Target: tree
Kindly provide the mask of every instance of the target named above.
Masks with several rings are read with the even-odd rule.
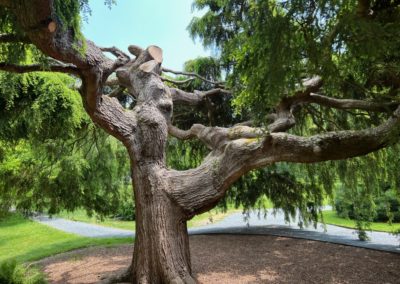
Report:
[[[19,74],[1,73],[0,78],[0,103],[2,111],[0,118],[0,216],[12,207],[25,214],[29,214],[33,211],[42,212],[47,210],[49,214],[54,214],[64,209],[70,211],[82,206],[90,215],[94,212],[101,216],[116,212],[121,204],[130,182],[127,178],[129,167],[126,157],[126,150],[114,139],[95,126],[83,110],[79,93],[70,87],[75,85],[75,80],[66,74],[37,73]]]
[[[135,199],[136,217],[136,238],[132,265],[120,279],[129,278],[132,283],[194,283],[191,269],[186,221],[193,217],[214,207],[236,180],[249,171],[281,162],[312,163],[360,156],[392,145],[398,141],[400,130],[400,110],[398,99],[398,69],[392,68],[397,66],[399,41],[392,38],[398,31],[398,4],[392,1],[238,1],[197,0],[196,6],[209,9],[202,19],[193,21],[192,32],[203,38],[205,43],[215,44],[220,48],[223,62],[228,71],[228,83],[211,81],[195,74],[185,74],[215,86],[212,90],[188,92],[166,85],[162,65],[163,58],[161,48],[152,45],[145,49],[133,45],[128,48],[133,58],[116,48],[101,48],[83,38],[79,30],[79,10],[87,5],[87,1],[69,0],[0,0],[1,11],[7,24],[2,28],[8,33],[1,35],[0,42],[6,45],[14,43],[33,45],[40,51],[39,63],[45,60],[48,64],[18,64],[10,58],[0,64],[0,70],[19,73],[42,71],[67,73],[81,80],[80,92],[85,110],[94,123],[122,142],[129,154]],[[178,129],[172,123],[174,105],[193,106],[201,104],[210,97],[231,95],[236,93],[235,104],[249,112],[258,114],[253,121],[228,127],[206,126],[196,123],[187,130]],[[314,105],[331,109],[370,113],[367,117],[373,120],[370,126],[361,130],[337,130],[306,136],[286,133],[296,125],[295,117],[301,110]],[[179,139],[197,139],[206,145],[210,152],[200,165],[191,169],[178,171],[166,167],[166,146],[168,134]],[[371,27],[381,32],[373,40],[382,44],[378,49],[371,45]],[[366,92],[354,92],[344,88],[349,80]],[[124,108],[128,96],[135,102],[131,110]],[[117,59],[112,60],[103,54],[112,53]],[[337,95],[342,93],[358,97],[347,98]],[[113,92],[108,92],[108,86],[118,86]],[[265,123],[260,128],[252,125],[261,121]],[[232,91],[225,89],[230,84]],[[111,77],[114,72],[118,79]]]

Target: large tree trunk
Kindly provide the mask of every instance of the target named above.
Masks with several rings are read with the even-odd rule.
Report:
[[[45,68],[39,64],[20,66],[2,62],[0,69],[20,73],[44,70],[71,73],[81,77],[82,83],[81,92],[85,109],[95,123],[124,143],[130,154],[134,184],[137,222],[135,247],[132,265],[128,273],[133,283],[194,283],[191,272],[186,222],[189,217],[212,208],[236,179],[250,170],[278,162],[312,163],[321,161],[342,159],[363,155],[397,143],[400,133],[400,107],[396,101],[387,104],[357,100],[337,99],[315,94],[322,85],[322,79],[318,77],[303,83],[304,90],[297,92],[292,97],[284,97],[271,118],[275,121],[267,129],[238,126],[227,128],[196,125],[185,131],[171,127],[173,101],[194,106],[203,103],[207,96],[223,91],[218,89],[200,93],[189,93],[167,87],[161,80],[162,50],[156,46],[149,46],[146,50],[132,45],[128,49],[136,58],[131,58],[115,48],[101,49],[90,41],[80,42],[76,39],[74,27],[62,21],[54,6],[55,0],[0,0],[0,6],[13,12],[20,28],[24,31],[23,42],[30,42],[47,55],[68,65],[55,63]],[[397,108],[387,121],[379,126],[359,131],[339,131],[306,137],[274,132],[286,131],[295,125],[293,110],[306,102],[339,109],[355,109],[380,112]],[[167,171],[165,164],[165,149],[168,127],[171,134],[182,139],[197,138],[210,148],[211,152],[199,167],[185,171]],[[115,72],[118,78],[118,84],[126,88],[130,95],[136,98],[137,104],[131,112],[123,109],[118,100],[103,93],[109,75]],[[102,51],[112,52],[118,58],[114,61],[103,55]],[[2,38],[12,38],[16,39],[14,33]],[[360,12],[365,12],[366,5],[362,5]]]
[[[133,169],[133,173],[136,213],[136,235],[133,258],[132,268],[133,283],[195,283],[191,275],[190,256],[185,214],[182,211],[176,204],[174,204],[166,194],[165,176],[163,176],[165,169],[157,163],[147,163],[142,165],[134,164]]]
[[[136,221],[136,235],[133,258],[131,268],[131,275],[133,283],[195,283],[191,275],[190,256],[186,223],[188,215],[181,208],[167,193],[171,191],[166,164],[166,143],[168,135],[168,127],[172,113],[172,100],[171,95],[158,76],[162,59],[162,52],[158,47],[152,46],[145,50],[141,50],[131,68],[125,69],[116,73],[122,81],[128,82],[131,87],[132,92],[136,94],[137,104],[133,110],[134,115],[138,122],[132,129],[133,134],[125,141],[131,160],[132,175],[135,199]]]

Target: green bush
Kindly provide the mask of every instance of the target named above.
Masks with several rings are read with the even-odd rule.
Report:
[[[127,221],[134,221],[136,216],[135,215],[135,207],[132,198],[128,198],[121,202],[116,210],[116,212],[114,215],[110,216],[115,219]]]
[[[27,267],[19,264],[14,260],[7,260],[9,261],[4,261],[0,263],[0,284],[46,284],[47,282],[43,274],[36,269]]]
[[[376,201],[376,210],[377,214],[376,221],[380,221],[385,222],[389,221],[394,222],[400,222],[400,199],[396,194],[394,191],[388,191],[382,196],[377,198]]]
[[[335,210],[340,217],[353,219],[354,220],[360,219],[375,222],[400,222],[400,199],[394,190],[387,190],[379,196],[373,196],[372,200],[368,200],[368,202],[360,202],[356,203],[355,200],[360,200],[353,197],[346,190],[339,190],[335,199]]]

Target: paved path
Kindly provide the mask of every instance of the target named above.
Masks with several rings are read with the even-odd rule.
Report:
[[[33,219],[41,223],[63,231],[87,237],[105,238],[110,237],[134,237],[134,231],[119,229],[81,222],[77,221],[73,221],[54,217],[50,218],[46,216],[33,217]]]
[[[258,214],[254,212],[250,214],[249,219],[245,221],[244,216],[240,213],[235,213],[230,215],[221,221],[216,223],[189,229],[189,234],[257,234],[261,235],[265,234],[323,241],[360,247],[375,249],[400,253],[400,240],[391,234],[380,232],[368,232],[369,241],[359,241],[357,235],[354,230],[331,225],[326,225],[326,231],[322,224],[318,224],[316,229],[312,226],[302,229],[297,226],[297,222],[290,224],[285,223],[283,213],[279,210],[276,214],[268,213],[266,219],[258,217]],[[37,221],[55,228],[68,232],[89,237],[131,237],[135,235],[133,231],[118,229],[80,222],[66,220],[58,218],[38,217]]]
[[[229,216],[217,223],[195,228],[188,230],[192,234],[250,234],[263,235],[263,234],[298,238],[322,241],[380,250],[395,252],[400,253],[400,240],[393,235],[382,232],[368,232],[369,241],[359,241],[356,232],[352,229],[345,228],[332,225],[328,225],[324,228],[323,224],[318,223],[317,228],[311,226],[302,229],[295,223],[289,224],[285,223],[283,213],[278,211],[275,215],[271,213],[267,214],[267,218],[258,218],[258,213],[252,212],[248,221],[245,221],[242,213],[235,213]]]

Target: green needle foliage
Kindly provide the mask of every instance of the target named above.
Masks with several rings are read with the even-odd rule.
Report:
[[[196,0],[193,5],[195,9],[207,11],[202,17],[193,19],[189,27],[190,32],[194,38],[199,38],[205,46],[217,48],[221,54],[221,62],[228,72],[228,78],[232,87],[237,88],[237,94],[234,101],[238,109],[250,108],[261,118],[280,100],[281,96],[293,93],[303,78],[317,74],[324,78],[324,92],[335,97],[350,95],[355,98],[377,98],[384,99],[384,95],[398,96],[398,76],[400,71],[398,61],[400,26],[399,20],[400,12],[396,1],[371,1],[371,11],[364,11],[360,1],[351,0],[309,1],[299,0],[285,1],[263,0]]]
[[[75,82],[70,76],[62,75],[33,73],[28,75],[20,75],[16,76],[0,74],[0,103],[4,110],[0,116],[0,204],[4,211],[13,206],[26,213],[32,210],[47,211],[52,215],[63,209],[71,211],[80,207],[86,208],[89,213],[96,212],[104,215],[115,211],[130,182],[128,162],[124,148],[115,140],[95,127],[84,112],[79,94],[71,89]]]
[[[95,127],[83,109],[81,97],[76,89],[80,83],[77,78],[62,74],[40,72],[19,75],[1,72],[0,79],[0,213],[14,208],[27,214],[32,211],[46,211],[52,215],[62,210],[72,211],[78,208],[83,208],[90,214],[97,213],[101,217],[116,212],[121,203],[126,203],[131,196],[129,167],[125,149],[114,139]],[[90,11],[87,0],[71,0],[67,1],[55,1],[55,7],[59,21],[64,29],[74,31],[76,46],[84,47],[83,37],[80,31],[81,15],[87,15]],[[17,43],[7,43],[0,46],[0,61],[22,65],[27,64],[41,64],[45,70],[51,61],[32,45]],[[12,34],[23,37],[24,35],[18,28],[13,17],[6,9],[0,8],[0,34]],[[113,0],[104,2],[109,6],[113,4]]]
[[[324,79],[323,94],[332,97],[382,102],[391,101],[400,101],[400,4],[396,1],[319,0],[315,1],[294,0],[288,1],[262,0],[194,0],[193,8],[203,11],[203,16],[194,18],[188,28],[193,38],[200,39],[204,46],[218,50],[219,60],[230,88],[234,91],[232,103],[236,111],[262,124],[266,122],[266,117],[283,97],[293,95],[303,79],[318,75]],[[333,188],[339,192],[352,197],[360,238],[376,211],[375,203],[385,192],[382,188],[388,188],[400,197],[400,163],[398,147],[392,147],[364,157],[338,162],[328,162],[316,165],[278,165],[242,178],[241,183],[233,192],[243,204],[254,205],[260,194],[266,194],[277,206],[286,208],[288,213],[294,212],[293,206],[300,208],[303,213],[310,204],[321,205],[323,194],[334,195]],[[297,125],[290,132],[305,136],[331,131],[367,128],[380,123],[389,115],[363,111],[344,111],[309,105],[296,112]],[[339,181],[343,186],[338,189]],[[281,200],[288,200],[284,205]]]

